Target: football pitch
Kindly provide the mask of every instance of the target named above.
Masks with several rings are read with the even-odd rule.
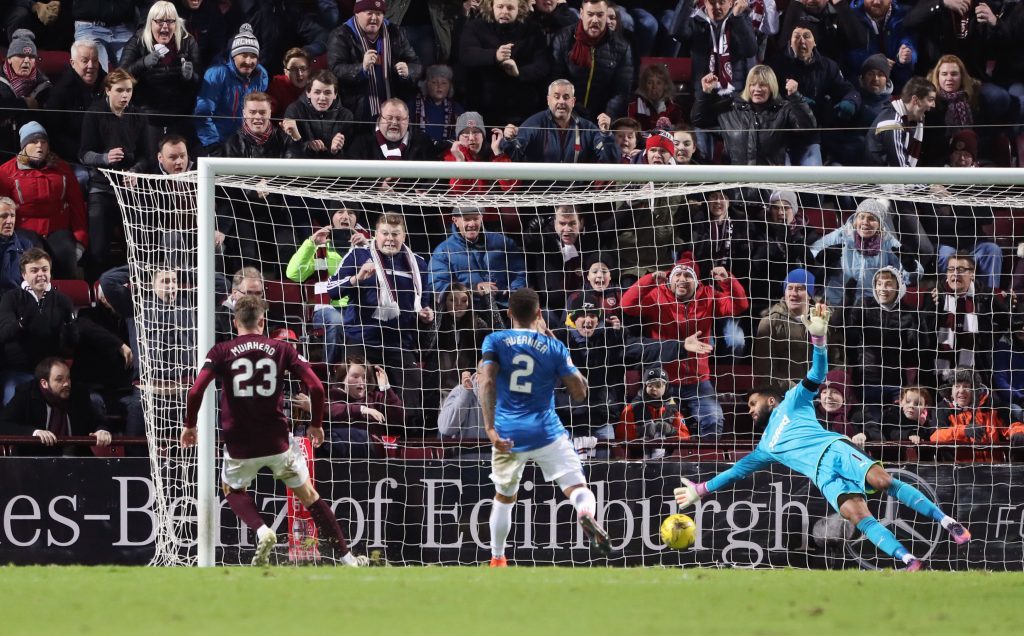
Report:
[[[899,572],[602,568],[572,569],[547,567],[494,570],[487,568],[397,567],[352,569],[330,568],[219,568],[215,569],[92,567],[5,567],[0,572],[2,634],[169,634],[193,636],[208,634],[361,634],[524,636],[607,634],[638,636],[650,634],[740,635],[1021,634],[1024,575],[1017,573]]]

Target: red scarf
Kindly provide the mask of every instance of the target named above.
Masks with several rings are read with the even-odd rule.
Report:
[[[260,146],[264,145],[268,141],[271,136],[273,131],[273,127],[268,127],[264,133],[256,133],[250,128],[248,122],[243,120],[242,132],[244,136],[254,143]]]
[[[605,37],[607,30],[599,35],[597,38],[591,38],[585,31],[582,21],[577,23],[574,39],[574,43],[569,55],[569,59],[574,65],[582,67],[589,68],[594,64],[594,50],[601,42]]]
[[[22,77],[16,74],[9,58],[3,66],[3,74],[10,84],[14,93],[18,97],[24,97],[30,94],[38,82],[38,65],[33,69],[31,74],[27,77]]]

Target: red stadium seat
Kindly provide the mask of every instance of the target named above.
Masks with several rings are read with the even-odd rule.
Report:
[[[53,81],[69,66],[71,58],[69,51],[54,51],[38,50],[39,55],[38,64],[39,69]]]
[[[72,279],[56,279],[52,281],[53,287],[62,293],[70,297],[76,309],[78,309],[95,306],[89,284],[85,281]]]
[[[678,84],[689,84],[692,78],[692,67],[690,58],[664,57],[642,57],[640,60],[640,72],[642,73],[646,67],[657,64],[663,65],[668,71],[673,83]]]
[[[289,319],[294,319],[300,324],[304,321],[305,313],[302,285],[291,281],[275,281],[267,280],[265,284],[265,299],[271,306],[271,318],[278,319],[284,318]]]

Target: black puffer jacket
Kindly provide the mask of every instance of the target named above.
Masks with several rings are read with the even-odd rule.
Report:
[[[77,162],[80,145],[81,132],[83,128],[85,113],[96,100],[103,97],[103,83],[106,73],[100,68],[94,85],[90,86],[85,83],[74,69],[69,66],[57,79],[51,91],[47,104],[48,111],[45,121],[45,125],[52,149],[62,158],[70,162]]]
[[[69,297],[53,289],[46,293],[41,301],[37,301],[33,293],[22,288],[8,291],[0,300],[0,342],[3,346],[6,368],[32,373],[36,364],[47,356],[58,356],[69,357],[78,343],[79,337],[78,325],[75,319],[73,303]]]
[[[161,113],[178,114],[191,114],[195,107],[196,98],[203,76],[203,70],[200,66],[200,58],[198,45],[195,39],[186,33],[182,39],[180,48],[171,58],[168,64],[158,63],[152,67],[146,67],[144,60],[151,52],[146,49],[141,31],[130,39],[123,50],[120,67],[133,75],[138,80],[132,100],[141,108]],[[181,73],[184,61],[192,62],[193,72],[190,80],[185,80]]]
[[[795,57],[790,48],[786,53],[775,60],[771,65],[777,77],[797,81],[800,92],[809,102],[816,121],[823,127],[833,126],[839,128],[849,125],[848,121],[840,121],[833,114],[834,107],[841,101],[846,100],[851,102],[859,109],[862,102],[859,91],[844,77],[838,65],[834,60],[823,55],[819,50],[815,49],[809,62],[805,62]],[[808,143],[819,143],[819,136],[816,132],[808,134],[805,138]]]
[[[275,126],[272,130],[271,135],[265,143],[261,145],[254,142],[245,134],[244,129],[240,128],[226,140],[220,152],[220,156],[235,158],[286,158],[290,138],[283,130]]]
[[[364,51],[360,40],[346,22],[335,28],[330,34],[327,50],[329,67],[339,79],[339,90],[343,105],[354,113],[360,121],[368,121],[372,119],[367,98],[369,80],[362,67]],[[409,68],[409,76],[402,79],[392,67],[389,73],[392,97],[398,97],[406,100],[416,93],[418,81],[422,73],[422,66],[413,48],[397,25],[387,22],[384,27],[387,31],[390,41],[392,66],[400,62],[405,62]]]
[[[698,94],[692,113],[693,126],[704,128],[721,127],[726,149],[733,165],[784,165],[786,149],[793,139],[793,129],[813,129],[816,125],[816,121],[803,97],[798,92],[786,99],[775,98],[760,107],[738,97],[720,97],[702,92]]]
[[[340,99],[335,99],[334,103],[324,112],[317,111],[307,96],[304,95],[287,107],[284,117],[296,120],[301,139],[290,143],[289,156],[301,158],[345,158],[345,148],[353,142],[353,113],[340,104]],[[333,138],[338,133],[345,135],[345,147],[337,154],[331,154],[330,149]],[[314,140],[323,141],[326,149],[320,152],[310,149],[308,143]]]
[[[535,22],[518,22],[507,25],[476,19],[467,23],[460,39],[459,59],[467,74],[467,85],[474,88],[466,93],[465,103],[469,109],[479,111],[492,126],[503,126],[508,123],[519,123],[528,116],[544,107],[544,95],[552,64],[551,54],[542,31]],[[497,47],[509,43],[513,44],[512,59],[517,63],[519,77],[509,77],[496,58]]]
[[[578,66],[571,62],[569,55],[575,42],[575,25],[564,28],[556,37],[552,44],[554,64],[552,70],[554,77],[570,79],[575,86],[576,110],[587,119],[595,122],[599,114],[606,113],[614,119],[625,114],[630,97],[633,78],[633,60],[629,44],[615,32],[608,31],[594,52],[594,69]]]
[[[853,384],[858,386],[863,384],[893,386],[905,385],[904,369],[921,367],[919,358],[921,350],[929,348],[925,334],[921,331],[919,317],[916,309],[901,305],[901,301],[906,292],[901,273],[890,267],[884,267],[875,274],[874,281],[882,271],[895,275],[899,288],[896,301],[888,306],[880,304],[874,294],[865,297],[863,303],[850,309],[845,336],[853,373]]]

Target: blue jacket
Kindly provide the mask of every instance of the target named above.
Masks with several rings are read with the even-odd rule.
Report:
[[[379,307],[379,292],[376,273],[358,283],[353,283],[351,279],[371,257],[369,247],[357,247],[349,251],[344,257],[337,271],[328,281],[328,293],[333,300],[348,296],[349,304],[345,307],[343,316],[345,337],[348,342],[380,347],[386,342],[390,345],[400,342],[403,349],[415,350],[417,341],[418,317],[415,311],[414,290],[410,265],[404,252],[394,257],[380,255],[386,276],[396,290],[400,314],[396,319],[383,321],[373,316]],[[428,307],[431,303],[427,264],[419,255],[413,255],[419,268],[422,286],[421,307]]]
[[[453,281],[457,281],[472,289],[480,282],[495,282],[501,291],[510,292],[525,286],[525,258],[517,245],[503,234],[496,232],[482,232],[481,237],[470,245],[453,225],[450,236],[435,248],[429,264],[431,288],[438,297],[449,288]]]
[[[882,32],[878,33],[874,21],[865,13],[864,0],[853,0],[850,7],[857,19],[865,25],[868,41],[866,48],[851,48],[847,50],[843,71],[849,79],[855,83],[860,74],[862,64],[870,56],[877,53],[884,53],[887,58],[896,61],[901,44],[908,46],[912,52],[911,62],[907,64],[896,64],[891,68],[890,78],[894,86],[894,92],[898,94],[906,82],[912,77],[914,67],[918,59],[918,53],[916,39],[905,26],[904,21],[907,9],[894,0],[891,6],[891,12]]]
[[[514,161],[557,163],[618,163],[620,159],[620,151],[612,132],[603,132],[593,123],[574,114],[563,140],[550,110],[544,110],[529,117],[520,125],[517,137],[511,140],[503,138],[501,144],[501,150]]]
[[[857,217],[856,212],[840,227],[827,234],[815,242],[809,249],[816,259],[825,248],[837,246],[841,247],[841,281],[830,279],[826,286],[826,298],[829,305],[838,306],[843,304],[845,287],[852,280],[854,287],[853,303],[860,304],[864,294],[873,295],[873,278],[877,271],[884,267],[892,267],[901,272],[904,270],[900,255],[901,243],[892,232],[887,219],[881,219],[882,236],[879,252],[873,255],[868,255],[856,248],[855,230],[854,223]]]
[[[28,238],[27,233],[16,229],[11,239],[4,245],[0,246],[0,294],[12,289],[20,289],[23,279],[20,270],[19,259],[24,252],[37,244]]]
[[[269,82],[269,75],[262,65],[257,65],[250,78],[242,78],[231,59],[225,64],[211,67],[206,71],[195,106],[196,126],[199,140],[204,147],[223,142],[241,126],[244,97],[251,92],[266,92]]]

